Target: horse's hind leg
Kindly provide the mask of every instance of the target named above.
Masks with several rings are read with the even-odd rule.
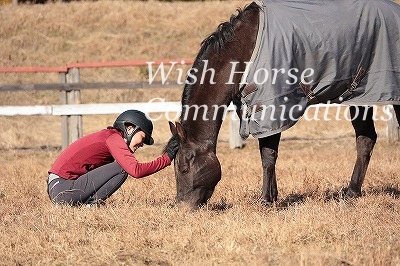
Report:
[[[370,159],[372,151],[376,142],[377,136],[374,125],[373,116],[373,107],[363,107],[351,106],[350,111],[352,122],[356,135],[356,142],[357,158],[348,188],[345,194],[345,198],[361,196],[361,189],[366,173]]]
[[[261,158],[262,159],[263,175],[262,199],[263,203],[268,206],[272,204],[273,202],[277,200],[278,191],[277,186],[275,170],[275,166],[278,155],[278,148],[281,134],[280,133],[264,138],[259,138],[259,146]]]

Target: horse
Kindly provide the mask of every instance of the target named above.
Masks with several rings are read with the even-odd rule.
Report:
[[[226,110],[226,106],[233,102],[241,119],[241,134],[245,139],[249,133],[258,139],[263,171],[261,202],[269,207],[277,201],[278,193],[275,166],[277,160],[281,132],[292,126],[309,105],[321,103],[335,103],[348,104],[356,141],[356,160],[349,184],[343,191],[344,199],[362,196],[362,186],[373,149],[377,139],[370,102],[393,105],[396,116],[400,120],[400,71],[399,54],[400,6],[388,0],[371,1],[343,0],[330,1],[310,0],[301,1],[265,0],[261,2],[253,2],[240,9],[228,20],[220,24],[214,32],[204,39],[192,67],[188,72],[182,95],[182,112],[179,121],[169,124],[172,135],[166,147],[178,139],[179,149],[174,162],[176,185],[176,201],[196,208],[204,204],[210,199],[221,176],[221,166],[216,154],[217,139]],[[295,70],[284,72],[283,68],[267,68],[270,72],[250,68],[258,62],[267,66],[272,60]],[[272,111],[278,112],[281,116],[288,115],[288,105],[297,107],[290,113],[295,119],[271,119]],[[385,28],[394,37],[386,40]],[[263,101],[259,99],[264,92],[270,99]],[[267,82],[262,83],[272,73],[276,74]],[[394,51],[384,58],[384,51]],[[391,67],[386,67],[385,60],[390,60]],[[253,73],[264,74],[255,79]],[[379,92],[380,87],[384,87],[385,92]],[[346,18],[355,18],[347,23]],[[286,74],[286,80],[280,81]],[[264,83],[269,86],[262,89]],[[311,76],[312,68],[316,71]],[[384,18],[378,14],[385,14]]]

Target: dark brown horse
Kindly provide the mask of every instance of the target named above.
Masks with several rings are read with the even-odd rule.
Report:
[[[173,138],[178,138],[180,142],[180,147],[175,160],[175,169],[177,192],[177,201],[189,203],[193,208],[205,203],[212,195],[215,188],[221,177],[221,166],[216,154],[217,138],[226,109],[218,107],[228,106],[230,102],[240,102],[239,98],[244,96],[244,92],[249,93],[256,88],[252,84],[243,86],[241,73],[245,73],[247,62],[251,61],[259,36],[259,27],[264,6],[253,2],[242,10],[238,9],[238,14],[231,17],[230,21],[220,24],[216,31],[204,40],[191,70],[188,74],[182,97],[182,112],[180,121],[175,124],[170,123]],[[351,106],[350,111],[356,139],[357,156],[351,180],[343,196],[350,197],[357,197],[361,195],[361,189],[371,155],[377,136],[374,126],[372,109],[365,106]],[[275,165],[278,155],[278,148],[282,129],[276,132],[257,135],[263,170],[262,200],[267,206],[277,200],[278,192],[275,171]],[[329,98],[320,96],[319,102],[326,102],[338,96],[344,97],[344,92],[350,92],[350,83],[360,82],[361,76],[368,76],[370,68],[366,67],[367,74],[361,75],[360,71],[352,73],[352,78],[343,80],[346,86],[334,83],[335,87],[345,88],[339,94]],[[301,103],[308,105],[316,103],[314,98],[319,98],[313,93],[315,86],[296,83],[298,88],[303,87],[303,90],[296,90],[296,95],[300,97]],[[384,102],[394,104],[396,116],[400,119],[400,99],[398,91],[393,100]],[[336,39],[331,40],[338,44],[340,49],[346,49],[346,42],[339,43]],[[306,67],[300,66],[299,74]],[[236,68],[232,76],[232,68],[233,64]],[[399,66],[397,57],[394,65]],[[283,20],[290,21],[291,17],[287,17]],[[269,5],[266,0],[263,4]],[[361,112],[366,115],[357,115]]]

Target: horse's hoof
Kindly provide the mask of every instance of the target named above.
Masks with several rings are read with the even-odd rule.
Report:
[[[343,189],[342,199],[343,198],[345,200],[357,198],[362,196],[361,191],[359,192],[355,191],[350,188],[347,188]]]
[[[262,207],[271,208],[274,206],[274,202],[269,201],[262,199],[261,200],[261,205]]]

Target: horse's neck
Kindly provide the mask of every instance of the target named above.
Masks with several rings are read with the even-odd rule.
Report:
[[[220,102],[215,101],[205,106],[208,108],[208,112],[205,115],[203,107],[199,108],[195,120],[192,112],[185,121],[182,121],[187,131],[189,138],[196,142],[204,143],[208,143],[215,148],[217,141],[218,136],[223,120],[223,116],[221,112],[225,106],[227,107],[230,100],[228,99],[224,101],[218,101]],[[220,110],[219,114],[214,113],[216,112],[215,106],[222,106]],[[191,106],[199,106],[194,104]]]
[[[223,49],[215,51],[210,46],[201,58],[204,63],[207,62],[207,68],[211,68],[215,70],[215,80],[210,81],[211,74],[207,70],[205,76],[207,83],[196,83],[188,95],[186,99],[189,106],[205,106],[210,109],[215,106],[227,108],[234,96],[238,93],[238,87],[243,75],[237,74],[231,75],[234,66],[233,62],[237,63],[234,69],[236,73],[244,73],[246,69],[246,64],[250,59],[256,43],[258,30],[259,18],[259,10],[257,4],[253,3],[242,14],[240,19],[235,20],[232,26],[234,33],[232,40],[224,40]],[[196,121],[193,121],[193,112],[188,115],[187,121],[182,121],[185,125],[189,137],[196,141],[203,142],[210,142],[215,148],[223,117],[226,114],[225,109],[220,109],[217,116],[213,108],[208,114],[207,119],[203,119],[203,111],[198,112]],[[200,78],[204,73],[200,71],[197,74],[197,81],[203,81]],[[199,61],[194,65],[201,66]]]

